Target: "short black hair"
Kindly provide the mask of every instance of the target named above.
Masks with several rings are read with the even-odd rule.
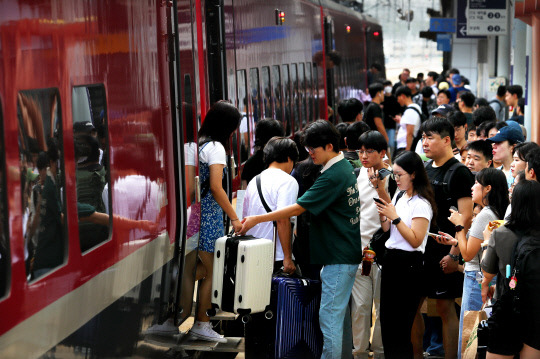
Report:
[[[427,74],[428,77],[432,77],[433,79],[434,80],[438,80],[436,79],[440,76],[439,75],[438,73],[433,71],[429,71]]]
[[[370,66],[370,68],[374,68],[379,71],[382,71],[383,69],[381,65],[379,63],[375,62]]]
[[[429,86],[424,86],[421,91],[422,97],[425,98],[430,98],[433,94],[433,89]]]
[[[443,89],[444,90],[439,90],[438,95],[437,93],[437,97],[439,94],[444,94],[450,101],[451,97],[451,94],[449,90]]]
[[[487,137],[490,129],[496,126],[496,122],[494,121],[485,121],[487,122],[483,122],[478,125],[477,124],[477,128],[476,132],[478,136],[480,136]]]
[[[305,146],[316,148],[319,147],[324,147],[328,144],[332,144],[334,152],[339,153],[339,146],[340,134],[333,124],[326,120],[317,120],[306,127],[303,134],[303,139],[302,141]]]
[[[358,149],[361,149],[363,147],[366,149],[372,149],[380,153],[382,150],[387,150],[388,144],[385,138],[379,131],[369,130],[361,135],[358,140]]]
[[[527,166],[528,170],[533,169],[538,177],[540,177],[540,148],[535,148],[537,149],[532,149],[526,156]]]
[[[521,111],[524,112],[525,108],[525,97],[524,99],[523,97],[518,99],[518,105],[516,106],[520,107]]]
[[[47,153],[46,153],[42,151],[40,152],[39,152],[36,164],[38,170],[42,170],[47,168],[49,164]]]
[[[447,117],[454,127],[458,127],[465,126],[467,123],[467,119],[464,113],[460,111],[454,111],[450,113],[449,113]]]
[[[528,155],[531,151],[540,147],[537,143],[533,142],[524,142],[516,144],[516,145],[513,150],[513,155],[517,154],[519,158],[523,161],[526,161],[526,159]]]
[[[482,106],[484,107],[480,107],[473,112],[472,116],[475,126],[479,127],[481,123],[488,122],[496,121],[496,114],[492,107],[490,106]]]
[[[438,134],[442,138],[446,137],[450,137],[451,142],[454,143],[454,132],[455,130],[453,125],[448,119],[440,117],[433,117],[423,123],[420,130],[428,136],[432,134]]]
[[[341,122],[343,123],[340,123],[335,126],[336,128],[340,134],[339,148],[342,149],[347,147],[346,143],[345,142],[346,133],[349,126],[349,124],[345,123]]]
[[[381,83],[385,86],[389,86],[388,85],[392,86],[392,82],[389,80],[385,80]]]
[[[372,83],[368,88],[370,96],[373,98],[381,91],[384,91],[384,85],[380,83],[376,82],[374,83]]]
[[[284,136],[284,131],[283,126],[281,122],[271,118],[266,118],[257,122],[255,129],[255,146],[256,146],[262,149],[270,139],[276,136]]]
[[[467,131],[468,132],[475,131],[476,134],[476,126],[474,124],[470,124],[469,126],[468,124]]]
[[[326,55],[336,66],[339,66],[342,60],[341,55],[340,53],[334,50],[331,50],[327,52]]]
[[[298,149],[295,143],[292,139],[284,137],[279,137],[275,136],[277,137],[273,137],[268,141],[263,150],[263,160],[266,167],[267,167],[274,162],[283,163],[287,162],[289,158],[295,163],[298,161],[299,154]]]
[[[343,122],[354,122],[359,113],[361,113],[363,109],[363,104],[358,99],[354,98],[351,98],[340,101],[338,108],[338,113],[340,117]]]
[[[359,137],[366,132],[370,131],[370,127],[366,122],[362,121],[358,121],[349,125],[346,132],[347,146],[349,150],[356,150],[360,149],[359,141]]]
[[[466,91],[460,95],[460,100],[464,103],[466,107],[473,107],[476,97],[470,91]]]
[[[448,76],[451,74],[460,74],[460,71],[456,68],[450,68],[452,69],[448,70],[447,75],[448,73],[447,77]]]
[[[398,87],[395,93],[395,96],[396,98],[400,96],[400,95],[404,95],[409,98],[411,98],[412,94],[410,89],[406,86],[401,86],[399,87]]]
[[[523,90],[522,86],[518,85],[510,85],[512,86],[508,86],[506,90],[512,95],[516,94],[518,99],[522,97],[523,95]]]
[[[474,151],[478,153],[481,153],[487,161],[492,160],[493,158],[493,151],[492,144],[488,141],[481,140],[477,140],[470,143],[469,143],[467,147],[468,151]]]
[[[474,106],[482,107],[489,106],[489,102],[484,98],[476,98],[476,100],[474,102]]]
[[[51,137],[47,139],[46,143],[47,147],[47,155],[50,162],[54,162],[58,161],[60,157],[59,152],[59,147],[56,138]]]
[[[507,90],[506,86],[504,85],[500,85],[497,90],[497,96],[502,97],[504,96]]]

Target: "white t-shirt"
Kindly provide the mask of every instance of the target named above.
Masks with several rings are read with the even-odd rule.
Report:
[[[408,108],[413,107],[417,109],[421,114],[421,108],[417,104],[413,103],[414,104],[409,105],[402,115],[397,136],[396,135],[397,149],[406,148],[407,144],[407,125],[414,125],[414,129],[413,136],[416,136],[421,124],[421,119],[419,115],[416,111]]]
[[[282,170],[274,168],[268,168],[261,173],[261,187],[264,199],[272,211],[274,211],[296,203],[299,188],[298,184],[294,178]],[[243,205],[243,217],[263,214],[267,213],[261,201],[257,188],[255,176],[248,184],[245,195]],[[259,238],[265,238],[273,241],[274,228],[272,222],[262,222],[257,225],[248,231],[247,234]],[[284,260],[283,252],[279,237],[277,239],[275,261]]]
[[[373,198],[378,198],[379,196],[376,190],[370,184],[368,173],[368,169],[365,167],[361,167],[357,180],[359,192],[360,206],[360,228],[362,248],[365,248],[369,243],[374,233],[381,228],[380,220],[376,205]],[[386,182],[386,187],[388,187],[388,179]]]
[[[215,164],[219,164],[226,165],[226,153],[225,149],[221,143],[217,141],[213,141],[202,145],[199,147],[200,151],[199,157],[199,161],[206,163],[210,166]],[[194,156],[191,156],[192,159]]]
[[[430,228],[431,221],[433,216],[433,212],[431,206],[428,201],[421,197],[415,195],[411,198],[405,197],[408,195],[404,194],[400,199],[395,206],[397,214],[401,219],[409,228],[411,227],[413,218],[425,218],[429,220],[428,228]],[[390,237],[386,243],[386,247],[390,249],[398,249],[411,252],[412,251],[419,251],[424,253],[428,236],[427,231],[421,245],[417,248],[413,248],[409,243],[401,234],[393,223],[391,227]],[[396,197],[397,195],[399,192],[396,192]]]

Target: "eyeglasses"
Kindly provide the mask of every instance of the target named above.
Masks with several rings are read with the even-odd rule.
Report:
[[[400,180],[400,177],[406,175],[404,174],[399,174],[392,172],[394,173],[390,174],[391,178],[395,180]]]
[[[309,153],[314,153],[316,148],[322,147],[323,146],[311,147],[305,146],[305,150]]]
[[[356,150],[357,154],[360,156],[364,155],[364,153],[368,154],[369,155],[374,153],[377,152],[377,151],[373,149],[368,149],[370,150]]]

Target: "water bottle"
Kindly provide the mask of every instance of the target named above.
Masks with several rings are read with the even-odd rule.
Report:
[[[476,280],[478,283],[481,289],[483,279],[484,277],[482,272],[481,271],[477,271],[479,272],[476,272]]]

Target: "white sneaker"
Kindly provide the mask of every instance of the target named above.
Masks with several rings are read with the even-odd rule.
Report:
[[[157,324],[153,325],[146,330],[145,334],[152,335],[163,335],[170,336],[179,334],[179,328],[174,325],[173,320],[174,319],[168,319],[162,324]]]
[[[220,343],[226,343],[228,339],[214,331],[210,322],[202,322],[196,321],[190,330],[189,334],[194,337],[202,340],[219,342]]]

